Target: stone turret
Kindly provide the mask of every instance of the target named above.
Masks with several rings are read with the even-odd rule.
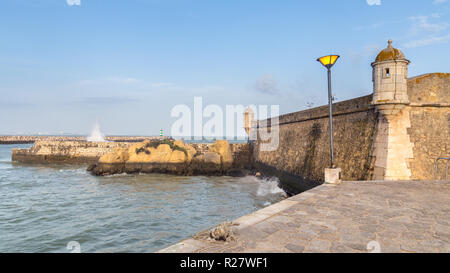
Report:
[[[249,141],[254,140],[256,140],[256,135],[255,137],[256,132],[257,131],[253,128],[255,120],[255,116],[254,112],[251,108],[250,106],[249,106],[244,113],[244,128],[248,136]]]
[[[409,65],[410,61],[406,59],[402,51],[393,47],[392,44],[392,40],[388,40],[388,47],[380,52],[372,64],[373,70],[373,97],[372,104],[376,106],[379,111],[386,115],[395,114],[409,104],[407,92],[408,64]]]
[[[407,88],[408,66],[411,62],[406,59],[402,51],[392,46],[392,40],[388,40],[388,47],[380,52],[375,60],[372,64],[373,70],[373,93],[372,104],[379,113],[375,143],[374,157],[375,157],[373,180],[411,180],[411,171],[409,165],[410,158],[413,158],[413,147],[407,129],[411,127],[409,112],[409,100],[407,92]]]

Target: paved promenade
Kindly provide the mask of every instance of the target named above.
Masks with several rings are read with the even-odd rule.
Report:
[[[446,182],[344,182],[337,186],[323,185],[236,220],[232,229],[236,238],[228,243],[209,240],[206,231],[193,239],[186,240],[159,252],[292,252],[298,253],[331,252],[369,252],[367,247],[384,252],[450,252],[450,183]]]

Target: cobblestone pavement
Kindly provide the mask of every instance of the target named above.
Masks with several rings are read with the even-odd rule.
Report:
[[[238,219],[234,223],[240,224],[232,228],[237,239],[227,243],[198,239],[188,239],[160,252],[291,252],[299,253],[330,252],[369,252],[368,248],[385,252],[450,252],[450,182],[410,182],[344,182],[337,186],[323,185],[252,214]]]

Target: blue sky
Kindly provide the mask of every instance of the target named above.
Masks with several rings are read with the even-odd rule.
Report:
[[[394,46],[400,48],[411,61],[410,76],[433,72],[450,72],[450,0],[318,0],[314,1],[286,0],[50,0],[3,0],[0,10],[0,134],[65,133],[87,134],[97,119],[106,134],[133,134],[156,135],[162,127],[167,133],[175,119],[170,116],[171,108],[178,104],[193,105],[193,96],[202,96],[205,104],[257,104],[280,105],[280,112],[285,113],[306,109],[309,102],[317,106],[327,104],[326,87],[326,70],[316,62],[316,58],[331,53],[341,54],[341,58],[333,70],[333,92],[340,101],[372,93],[370,64],[380,50],[386,47],[388,39],[394,39]]]

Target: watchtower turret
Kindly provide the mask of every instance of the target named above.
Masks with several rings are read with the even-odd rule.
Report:
[[[373,97],[372,104],[376,106],[379,111],[386,115],[396,114],[400,110],[404,108],[404,106],[409,104],[407,92],[408,64],[409,65],[410,61],[406,59],[402,51],[393,47],[392,44],[392,40],[388,40],[388,47],[380,52],[372,64],[373,70]]]

